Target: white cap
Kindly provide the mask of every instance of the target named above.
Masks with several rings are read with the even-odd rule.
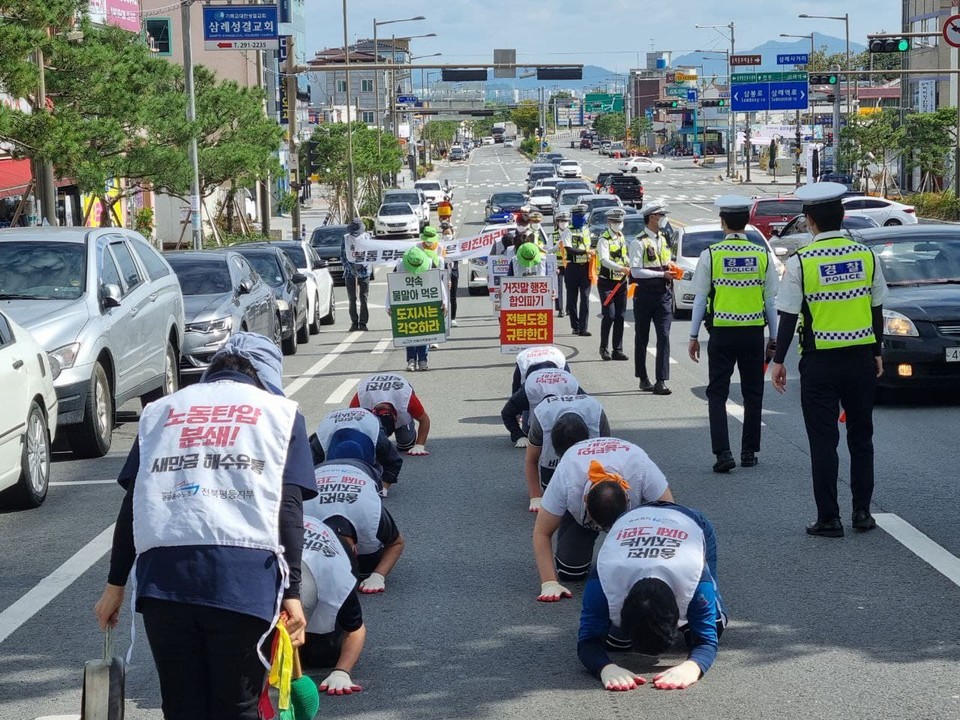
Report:
[[[805,206],[823,204],[840,200],[848,191],[848,187],[840,183],[830,182],[821,182],[802,186],[796,190],[794,194],[797,199],[802,200]]]
[[[720,212],[750,212],[754,201],[746,196],[732,195],[723,195],[716,198],[714,205],[718,208]]]
[[[645,218],[654,213],[669,214],[669,211],[662,201],[657,200],[646,204],[641,208],[640,215]]]

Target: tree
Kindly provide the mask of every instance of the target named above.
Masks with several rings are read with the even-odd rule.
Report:
[[[530,100],[524,100],[511,113],[510,118],[517,126],[518,130],[526,137],[531,137],[536,134],[536,130],[539,125],[540,115],[538,103]]]
[[[453,142],[457,135],[460,125],[459,121],[453,120],[430,120],[423,128],[421,135],[422,139],[443,147],[449,147]]]
[[[842,159],[841,164],[845,167],[865,170],[871,162],[876,162],[881,168],[880,176],[876,180],[876,188],[885,195],[887,178],[886,165],[892,158],[888,157],[888,153],[900,150],[904,139],[904,129],[899,124],[897,112],[889,109],[868,116],[854,115],[848,118],[847,125],[841,130],[839,151]]]
[[[955,146],[956,108],[941,108],[935,112],[908,114],[904,119],[902,145],[904,149],[909,169],[919,168],[923,177],[923,187],[931,180],[936,191],[942,189],[941,179],[946,173],[947,158]]]
[[[603,113],[597,116],[593,122],[593,128],[598,132],[601,137],[613,140],[621,140],[625,138],[626,129],[625,118],[625,114],[621,112],[615,112],[611,113]]]
[[[648,134],[653,130],[653,122],[645,114],[634,118],[631,122],[630,130],[632,139],[635,144],[640,144],[641,139],[645,139]]]

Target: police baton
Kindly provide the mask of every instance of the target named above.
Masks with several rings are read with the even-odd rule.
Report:
[[[627,280],[626,277],[620,281],[618,283],[608,295],[606,299],[602,303],[602,307],[607,307],[616,295]]]

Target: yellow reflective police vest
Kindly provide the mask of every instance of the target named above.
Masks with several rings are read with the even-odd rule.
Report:
[[[713,327],[754,326],[763,326],[765,322],[764,305],[764,285],[769,259],[766,251],[744,237],[732,236],[710,246],[712,288],[708,300],[708,309]]]
[[[590,258],[589,254],[590,244],[589,237],[584,230],[571,230],[570,247],[557,243],[561,249],[563,259],[565,264],[572,264],[585,266],[589,264]]]
[[[803,292],[803,301],[800,333],[802,350],[823,350],[874,344],[876,340],[872,324],[872,288],[876,260],[872,251],[863,245],[846,237],[835,237],[814,241],[796,252],[800,263]]]
[[[608,239],[608,247],[610,260],[616,263],[626,266],[628,263],[627,246],[625,240],[621,234],[615,237],[607,229],[600,237]],[[617,282],[624,278],[626,272],[618,272],[599,264],[598,271],[598,277]]]
[[[658,230],[657,237],[659,241],[659,245],[654,243],[652,238],[645,232],[640,233],[636,238],[642,244],[641,262],[641,267],[649,269],[666,269],[672,258],[672,253],[669,242]]]

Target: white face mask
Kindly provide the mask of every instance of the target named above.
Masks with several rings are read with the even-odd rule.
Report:
[[[665,229],[668,225],[668,221],[666,217],[665,216],[661,216],[658,222],[658,227],[661,229]]]
[[[610,229],[616,232],[620,232],[623,227],[623,222],[610,222],[609,225]]]
[[[567,221],[558,221],[557,226],[558,224],[558,229],[562,231],[567,229],[569,226],[569,222]]]
[[[530,229],[534,231],[538,231],[541,227],[541,223],[537,222],[532,222],[530,225]]]

